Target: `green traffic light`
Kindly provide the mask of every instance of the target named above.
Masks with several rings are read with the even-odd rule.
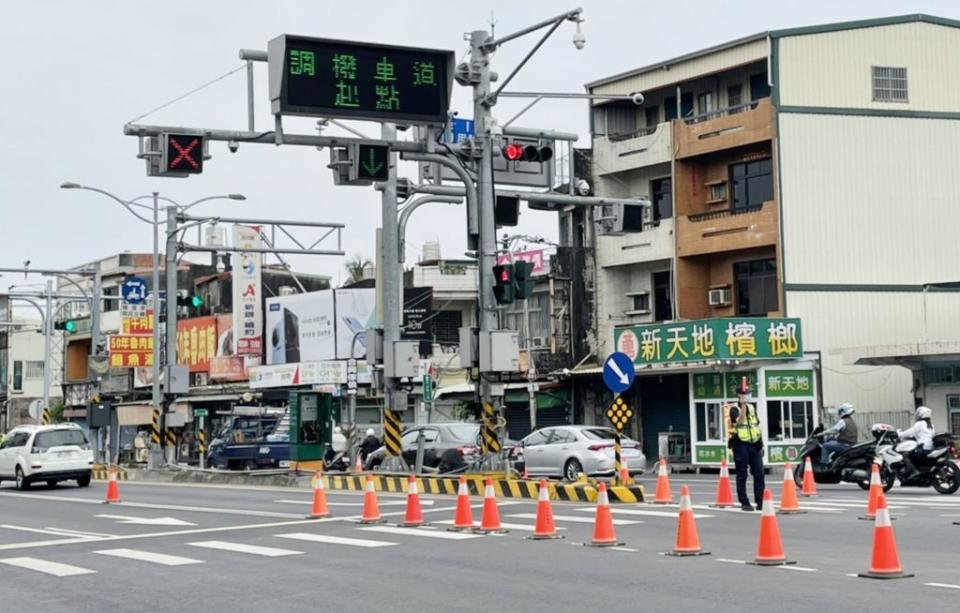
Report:
[[[75,333],[77,329],[76,322],[72,321],[66,321],[64,324],[64,330],[68,333]]]
[[[200,308],[203,304],[203,299],[200,295],[195,295],[191,297],[191,306],[195,308]]]

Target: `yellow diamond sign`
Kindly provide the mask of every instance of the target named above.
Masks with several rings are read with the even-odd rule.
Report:
[[[617,431],[622,431],[633,416],[633,411],[625,401],[621,397],[617,397],[605,413]]]

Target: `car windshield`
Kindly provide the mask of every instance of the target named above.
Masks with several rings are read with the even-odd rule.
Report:
[[[60,446],[73,445],[81,446],[88,443],[86,437],[82,431],[74,429],[65,429],[41,432],[36,435],[33,446],[47,448]]]
[[[597,428],[592,429],[584,429],[579,432],[586,438],[592,440],[615,440],[615,433],[613,429]]]
[[[475,424],[455,424],[453,425],[448,425],[446,428],[450,434],[451,438],[461,441],[474,441],[478,435],[479,429],[479,425]]]

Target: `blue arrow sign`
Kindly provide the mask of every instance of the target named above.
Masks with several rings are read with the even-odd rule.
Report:
[[[148,293],[147,282],[142,277],[132,276],[125,280],[121,287],[122,298],[129,304],[143,304]]]
[[[464,119],[456,117],[451,119],[451,139],[453,143],[460,143],[469,138],[473,137],[475,134],[474,120],[470,119]]]
[[[635,373],[633,361],[624,353],[616,352],[608,356],[603,365],[603,378],[606,386],[615,393],[621,393],[629,389],[635,378]]]

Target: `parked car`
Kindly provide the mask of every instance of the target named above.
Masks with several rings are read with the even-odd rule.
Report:
[[[87,487],[90,483],[94,461],[92,449],[84,432],[77,424],[29,425],[19,426],[8,432],[0,446],[0,479],[15,481],[18,490],[28,489],[33,482],[44,481],[50,487],[63,480],[76,480],[79,487]]]
[[[454,422],[417,426],[406,429],[401,436],[401,453],[404,460],[411,466],[415,465],[417,450],[417,439],[422,430],[424,438],[424,452],[423,463],[424,467],[435,468],[441,473],[454,471],[477,459],[481,451],[478,444],[480,427],[477,423]],[[366,470],[373,470],[381,465],[386,455],[386,450],[383,446],[369,454],[364,466]]]
[[[530,434],[510,451],[518,472],[526,469],[529,476],[556,476],[572,481],[582,472],[589,476],[609,476],[615,473],[614,447],[615,443],[615,431],[608,427],[580,425],[570,425],[542,428]],[[631,474],[640,474],[646,470],[646,460],[639,443],[626,437],[621,437],[622,458],[626,460]]]

